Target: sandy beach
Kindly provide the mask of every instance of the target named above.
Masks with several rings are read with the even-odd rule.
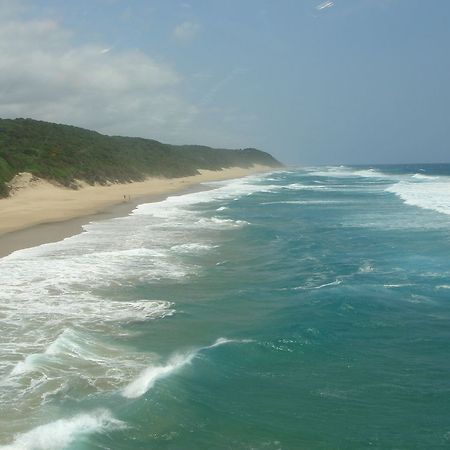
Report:
[[[76,190],[56,185],[44,180],[36,179],[17,182],[13,193],[10,197],[0,200],[0,258],[16,250],[59,240],[82,231],[82,225],[94,220],[102,220],[113,217],[129,214],[137,204],[161,200],[171,194],[181,193],[199,186],[203,182],[237,178],[273,169],[263,166],[254,166],[248,169],[240,168],[229,168],[218,171],[201,170],[199,175],[171,179],[161,178],[149,178],[144,181],[122,184],[111,184],[107,186],[80,184],[80,188]]]

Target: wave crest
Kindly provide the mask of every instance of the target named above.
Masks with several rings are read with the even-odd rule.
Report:
[[[223,345],[231,343],[241,343],[252,342],[248,340],[237,340],[225,338],[218,338],[213,344],[190,351],[183,354],[176,354],[170,358],[165,365],[153,366],[148,367],[142,371],[139,375],[122,390],[122,396],[126,398],[138,398],[147,392],[155,385],[156,381],[167,377],[173,374],[179,370],[184,366],[191,363],[194,358],[202,351],[214,348]]]
[[[1,450],[60,450],[65,448],[75,441],[79,436],[108,431],[115,429],[125,428],[126,424],[119,420],[115,419],[109,411],[105,409],[100,409],[89,413],[81,413],[69,419],[60,419],[37,427],[27,432],[19,434],[11,444],[0,447]]]

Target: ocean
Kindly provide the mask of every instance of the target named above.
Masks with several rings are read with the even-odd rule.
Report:
[[[401,165],[361,167],[337,166],[284,169],[240,179],[206,184],[204,190],[138,206],[131,215],[86,225],[85,232],[58,242],[22,250],[0,259],[0,448],[25,450],[242,449],[450,449],[450,165]]]

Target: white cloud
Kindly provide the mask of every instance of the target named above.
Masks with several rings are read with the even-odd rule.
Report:
[[[200,26],[194,22],[186,21],[178,25],[177,25],[173,31],[173,37],[178,40],[184,42],[192,40],[200,31]]]
[[[224,110],[215,102],[216,93],[228,79],[217,82],[211,77],[212,88],[204,99],[195,104],[187,101],[183,93],[186,89],[186,82],[174,68],[157,61],[144,52],[137,50],[118,50],[107,43],[75,45],[72,33],[55,20],[22,18],[20,4],[11,0],[0,0],[0,118],[30,117],[35,119],[75,125],[109,134],[148,137],[171,143],[199,143],[215,146],[243,147],[247,144],[240,129],[233,129],[232,125],[225,126],[222,120]],[[195,25],[181,27],[179,33],[185,39],[198,29]]]
[[[196,117],[196,108],[184,101],[180,90],[181,76],[170,66],[158,62],[139,50],[129,50],[117,51],[104,45],[73,45],[71,33],[53,20],[23,19],[10,8],[10,15],[0,14],[0,117],[30,117],[43,120],[72,124],[98,130],[107,133],[138,135],[170,140],[172,131],[179,123],[185,124]]]
[[[10,17],[12,17],[24,11],[25,9],[24,5],[23,5],[21,0],[0,0],[0,20]]]

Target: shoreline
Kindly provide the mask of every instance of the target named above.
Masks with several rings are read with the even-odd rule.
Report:
[[[215,171],[201,171],[200,175],[178,178],[149,178],[145,181],[122,184],[113,184],[109,186],[85,186],[78,190],[74,190],[55,186],[45,181],[36,186],[25,187],[12,197],[0,200],[0,216],[4,225],[0,229],[0,258],[7,256],[15,251],[61,240],[83,232],[83,226],[93,221],[99,221],[128,215],[140,204],[162,201],[171,195],[180,195],[201,190],[201,183],[239,178],[276,169],[268,166],[254,166],[247,169],[234,167]],[[22,210],[28,206],[37,201],[39,209]]]

